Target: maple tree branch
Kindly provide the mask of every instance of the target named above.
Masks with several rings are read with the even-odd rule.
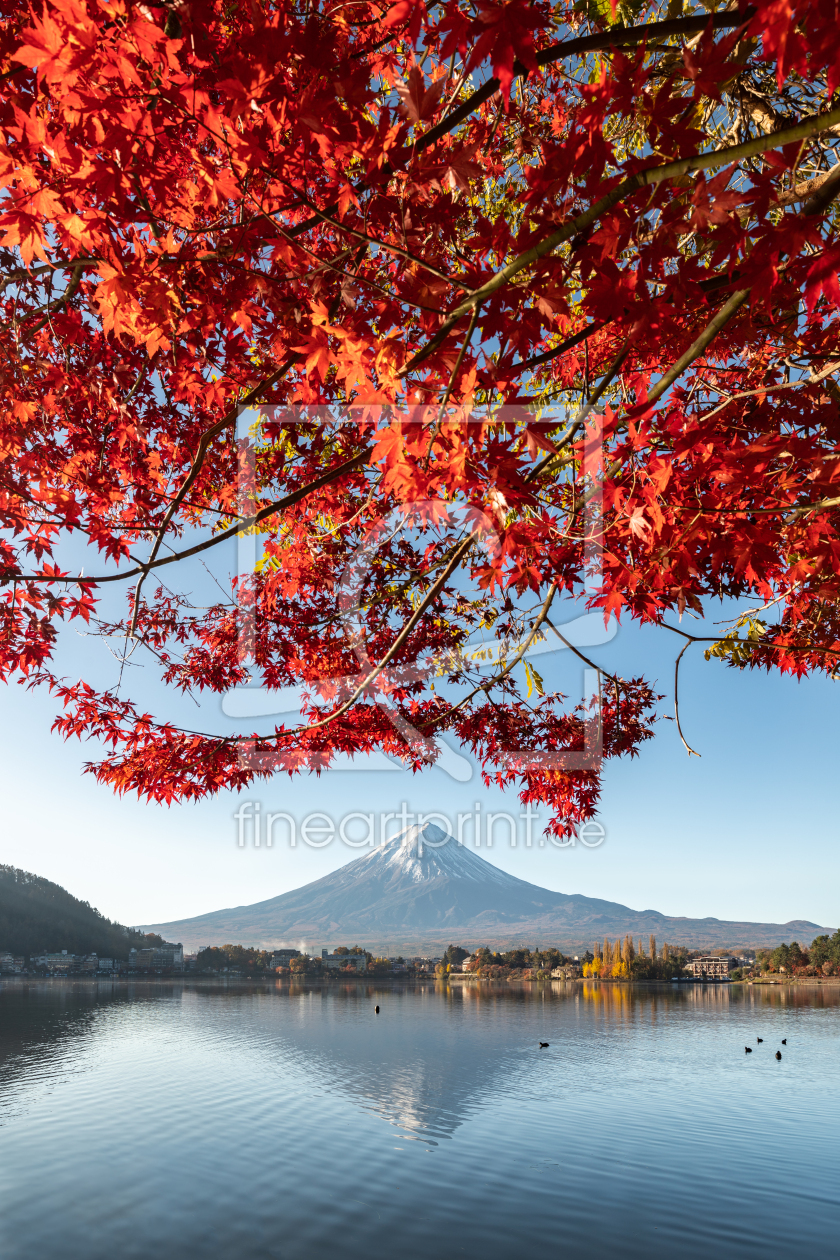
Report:
[[[5,274],[0,282],[0,291],[4,290],[9,284],[17,283],[36,278],[41,275],[50,274],[56,271],[74,270],[78,267],[96,267],[103,261],[98,258],[83,257],[49,263],[29,269],[24,267]]]
[[[647,404],[657,400],[674,382],[705,350],[717,334],[744,303],[751,292],[750,288],[735,291],[726,303],[706,326],[692,345],[647,395]],[[806,204],[801,213],[808,216],[822,213],[840,190],[840,183],[831,182],[822,186]],[[625,455],[615,460],[605,474],[605,480],[614,477],[629,457]],[[584,503],[588,502],[596,491],[594,486],[584,498]],[[827,500],[824,506],[834,506],[834,500]],[[779,265],[779,272],[785,267],[784,263]],[[826,371],[821,379],[830,374]],[[810,510],[804,507],[802,511]]]
[[[599,51],[612,47],[633,46],[652,38],[660,38],[672,35],[701,33],[709,26],[715,29],[733,28],[748,23],[756,10],[749,8],[742,13],[727,11],[684,18],[669,19],[633,27],[613,26],[604,31],[559,42],[534,53],[534,60],[540,69],[552,63],[580,53]],[[495,94],[501,86],[500,79],[492,77],[459,106],[417,140],[411,148],[416,152],[420,152],[434,144]],[[512,66],[514,78],[526,78],[530,72],[517,58]]]
[[[810,512],[820,511],[840,505],[840,497],[835,497],[821,500],[814,503],[799,506],[795,508],[785,520],[786,525],[794,522],[797,518]],[[774,512],[782,509],[773,509]]]
[[[352,227],[345,223],[332,217],[328,212],[319,210],[309,198],[304,198],[305,204],[310,208],[317,219],[352,237],[369,245],[374,245],[395,256],[401,258],[422,268],[454,288],[467,292],[467,286],[441,271],[432,264],[403,248],[391,244]],[[269,212],[263,211],[265,215],[275,221]],[[284,233],[290,231],[284,228]]]
[[[588,666],[610,680],[616,687],[620,687],[624,690],[628,689],[628,685],[616,675],[612,674],[605,670],[583,654],[569,641],[560,633],[551,621],[550,618],[546,618],[546,622],[554,633],[569,650]]]
[[[430,605],[438,595],[451,575],[473,546],[478,531],[473,531],[456,549],[449,563],[403,627],[379,664],[366,676],[353,693],[335,712],[319,722],[278,734],[277,738],[285,738],[291,735],[299,735],[320,729],[332,723],[352,707],[368,687],[382,672],[405,643]]]
[[[489,692],[508,676],[529,649],[541,626],[547,619],[549,610],[557,590],[556,585],[552,582],[547,596],[527,638],[508,665],[503,670],[475,688],[457,704],[423,724],[425,728],[435,726],[445,719],[450,717],[464,707],[480,692],[484,692],[489,699]]]
[[[820,644],[789,644],[772,642],[764,639],[750,640],[735,639],[730,635],[697,636],[658,620],[655,624],[687,639],[694,643],[707,642],[717,644],[732,639],[737,643],[740,649],[757,649],[788,652],[823,653],[840,657],[840,649]],[[776,599],[773,603],[780,602]]]
[[[601,320],[590,324],[569,337],[553,348],[519,363],[513,364],[508,371],[509,375],[519,374],[524,371],[541,366],[574,347],[604,329],[613,321]]]
[[[697,753],[686,741],[681,728],[679,713],[678,690],[678,683],[679,667],[682,657],[687,649],[692,645],[687,641],[676,659],[675,664],[674,689],[674,703],[675,719],[679,735],[689,755],[694,755],[699,758],[701,754]]]
[[[584,427],[585,422],[606,389],[620,369],[632,348],[627,340],[615,357],[588,400],[578,411],[568,430],[557,445],[555,451],[549,454],[526,475],[525,480],[529,482],[550,466],[554,460],[573,439],[577,432]]]
[[[703,352],[722,328],[744,303],[749,295],[750,289],[736,291],[707,325],[691,346],[648,394],[646,404],[656,401],[669,387]],[[603,480],[609,480],[622,468],[630,456],[626,453],[616,458],[605,472]],[[599,486],[593,486],[582,499],[581,506],[585,506],[598,491]]]
[[[823,114],[813,115],[784,130],[760,136],[740,144],[704,153],[699,153],[654,167],[648,167],[624,179],[585,211],[518,256],[467,297],[445,320],[436,334],[409,361],[397,374],[399,379],[420,365],[445,338],[458,320],[468,313],[476,303],[483,302],[518,274],[561,244],[584,231],[615,205],[640,189],[683,176],[693,171],[711,170],[739,159],[754,156],[822,132],[840,122],[840,106]]]
[[[741,392],[732,395],[701,418],[705,422],[718,414],[733,402],[757,395],[779,392],[803,386],[809,386],[819,383],[840,368],[840,360],[832,363],[818,373],[794,381],[759,387],[755,389]]]
[[[840,185],[840,162],[828,170],[797,186],[790,191],[779,195],[776,200],[776,204],[785,206],[802,201],[806,201],[805,213],[813,213],[808,210],[809,199],[816,198],[816,193],[836,192]]]
[[[69,302],[78,290],[82,282],[84,269],[83,265],[77,265],[73,270],[71,277],[63,293],[55,300],[47,303],[45,307],[41,308],[45,313],[41,319],[31,328],[27,329],[23,341],[29,341],[39,331],[48,324],[53,313],[59,310]],[[36,311],[31,314],[36,315],[41,312]]]
[[[211,441],[236,420],[241,408],[248,406],[259,398],[264,392],[284,376],[298,356],[288,355],[279,368],[234,404],[222,418],[202,435],[190,469],[180,488],[167,509],[154,541],[149,560],[142,568],[142,573],[135,590],[129,637],[134,637],[140,605],[140,599],[143,583],[149,570],[153,566],[171,520],[198,476]]]
[[[670,19],[637,27],[614,26],[605,31],[560,42],[534,54],[539,68],[576,54],[603,50],[607,48],[638,45],[652,36],[656,38],[671,35],[701,33],[709,26],[715,29],[728,29],[748,22],[756,10],[748,8],[741,14],[726,11],[694,17]],[[495,94],[501,86],[500,81],[493,77],[436,125],[403,149],[400,158],[406,160],[432,146]],[[296,237],[316,226],[320,220],[317,214],[290,228],[289,234]],[[517,59],[513,63],[514,78],[522,78],[528,76],[529,70]],[[386,177],[394,173],[396,166],[386,161],[379,172]],[[365,191],[369,186],[366,180],[354,186],[355,193]],[[338,209],[338,202],[331,202],[325,210],[329,214]]]
[[[513,364],[508,370],[508,375],[517,375],[525,370],[538,367],[609,327],[622,317],[618,314],[612,318],[594,322],[551,349],[520,363]],[[736,283],[739,275],[737,270],[732,273],[725,272],[698,281],[698,286],[706,295],[731,286]],[[802,211],[814,214],[815,210],[809,210],[809,206],[816,204],[816,197]],[[780,272],[784,264],[780,264]],[[668,303],[673,299],[667,298]],[[840,163],[838,169],[840,173]]]
[[[703,352],[710,344],[717,334],[737,312],[750,295],[751,288],[736,291],[710,321],[688,349],[647,394],[647,403],[657,401],[676,380]]]
[[[201,553],[260,523],[264,519],[295,504],[349,472],[364,464],[372,453],[372,447],[367,447],[340,465],[280,499],[265,506],[249,518],[243,519],[228,529],[204,541],[182,551],[137,566],[121,573],[87,577],[82,574],[78,576],[10,573],[2,575],[2,579],[38,583],[82,585],[99,585],[124,580],[142,573],[145,577],[148,572]]]
[[[433,445],[438,434],[443,417],[444,411],[450,397],[467,350],[473,335],[478,318],[480,308],[476,306],[473,311],[469,325],[447,384],[444,395],[439,407],[437,417],[431,431],[424,463],[427,469]]]

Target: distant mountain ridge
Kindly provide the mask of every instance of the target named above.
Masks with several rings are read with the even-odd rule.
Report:
[[[656,935],[660,941],[706,948],[737,946],[766,947],[794,939],[807,943],[826,928],[802,919],[783,924],[738,922],[670,916],[651,910],[637,911],[615,902],[548,890],[508,874],[458,843],[434,824],[413,827],[334,872],[300,888],[257,903],[152,926],[148,929],[184,942],[186,949],[209,944],[240,943],[264,948],[286,944],[316,946],[359,943],[373,949],[420,951],[456,940],[473,945],[541,944],[583,950],[604,937]]]

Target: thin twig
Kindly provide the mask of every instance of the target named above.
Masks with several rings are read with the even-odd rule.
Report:
[[[683,734],[681,727],[679,714],[678,691],[678,675],[680,662],[685,651],[691,646],[691,642],[686,642],[676,659],[675,666],[674,691],[674,705],[676,725],[681,739],[689,755],[694,755],[699,758],[701,754],[697,753],[687,742]]]
[[[532,643],[542,624],[546,618],[557,589],[553,582],[547,596],[527,638],[513,658],[500,672],[484,683],[476,687],[458,703],[442,713],[430,719],[424,726],[435,726],[443,720],[450,717],[466,705],[480,692],[484,691],[488,699],[490,690],[503,680],[522,659]]]
[[[480,308],[477,306],[474,310],[466,333],[439,407],[438,414],[432,429],[424,462],[427,468],[434,441],[439,431],[445,410],[453,389],[464,358],[472,338],[478,318]]]
[[[704,422],[710,419],[722,411],[734,401],[758,395],[778,392],[802,386],[809,386],[820,382],[840,368],[840,361],[834,361],[821,371],[808,377],[789,382],[780,383],[776,385],[763,386],[756,389],[740,392],[732,395],[712,410],[701,417]]]

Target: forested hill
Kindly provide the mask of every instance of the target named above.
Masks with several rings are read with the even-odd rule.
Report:
[[[0,952],[6,951],[19,955],[66,950],[71,953],[96,953],[101,956],[127,959],[130,948],[162,943],[162,938],[152,934],[148,936],[110,921],[88,903],[77,899],[60,886],[46,879],[7,865],[0,865]]]

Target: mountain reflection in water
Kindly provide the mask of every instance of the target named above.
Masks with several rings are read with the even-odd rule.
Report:
[[[835,1170],[840,1098],[840,989],[686,986],[647,989],[597,983],[385,985],[335,982],[325,986],[34,982],[0,984],[0,1160],[4,1181],[0,1250],[3,1260],[146,1260],[154,1253],[185,1260],[319,1260],[469,1256],[508,1260],[534,1250],[567,1257],[784,1257],[832,1253],[840,1224]],[[773,1056],[785,1036],[782,1062]]]

